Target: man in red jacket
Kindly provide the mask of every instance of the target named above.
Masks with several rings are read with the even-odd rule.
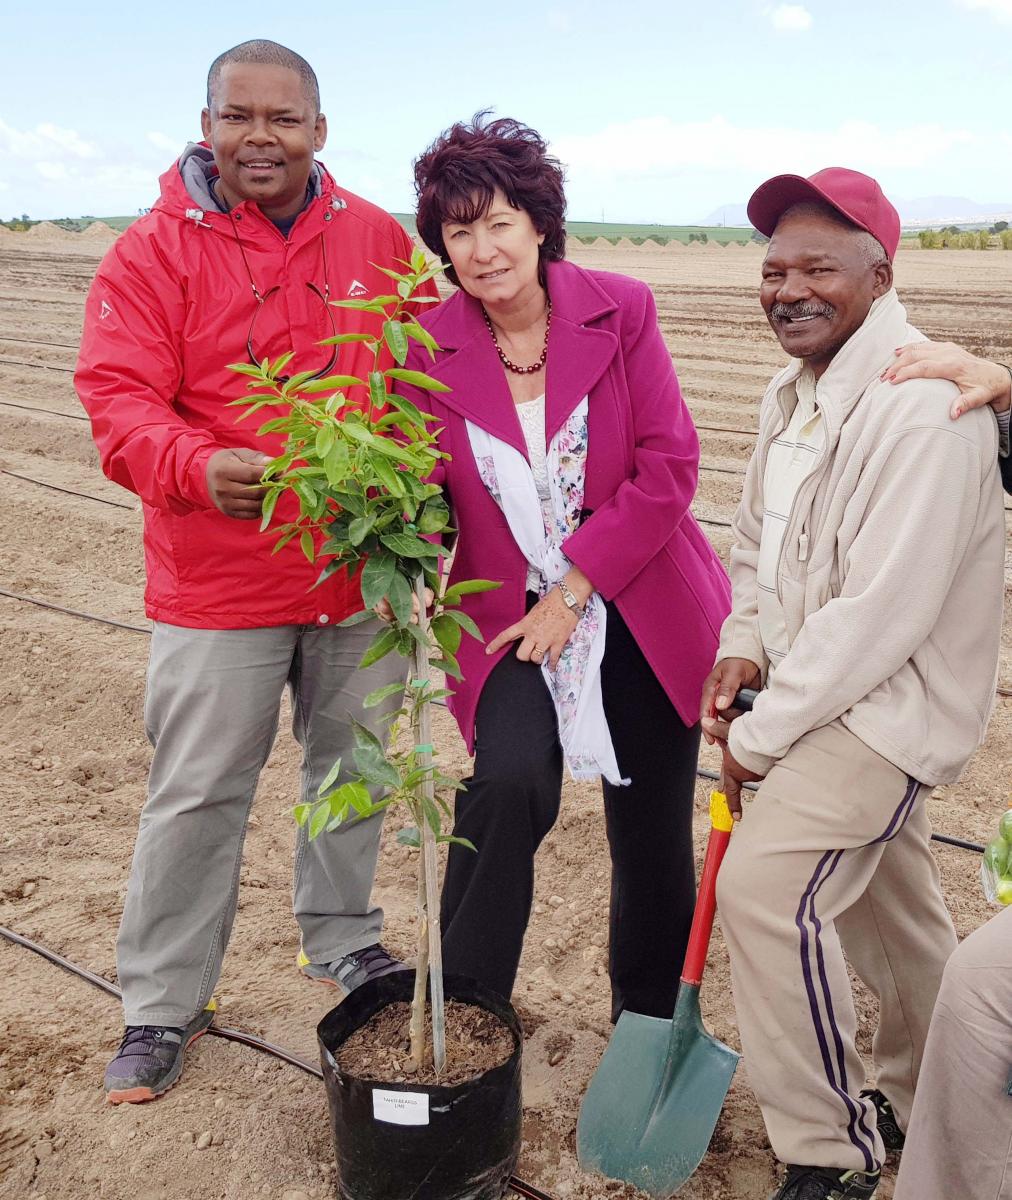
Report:
[[[277,437],[257,435],[227,404],[244,390],[227,365],[295,351],[299,368],[333,374],[329,348],[317,344],[335,332],[334,313],[341,313],[341,332],[368,330],[372,316],[332,308],[327,302],[382,291],[385,278],[372,266],[410,257],[411,241],[392,217],[339,187],[315,157],[327,133],[315,75],[304,59],[276,43],[253,40],[225,52],[211,66],[201,145],[191,145],[161,179],[161,200],[121,236],[101,265],[88,299],[76,385],[91,420],[105,473],[143,499],[147,613],[154,620],[145,719],[154,754],[117,948],[127,1033],[105,1076],[111,1103],[146,1101],[166,1091],[180,1075],[184,1050],[213,1020],[213,994],[235,913],[243,836],[257,780],[275,738],[283,689],[291,688],[294,732],[303,749],[303,799],[310,799],[335,761],[351,751],[350,714],[363,720],[362,699],[403,671],[395,656],[363,672],[356,667],[373,632],[372,623],[336,628],[362,602],[342,572],[310,592],[318,572],[291,548],[272,557],[273,537],[259,533],[261,468],[281,447]],[[366,980],[401,967],[379,944],[382,910],[369,906],[381,827],[376,819],[354,823],[310,842],[300,831],[295,862],[294,909],[303,940],[298,962],[306,976],[333,984],[344,994]],[[359,344],[341,350],[341,373],[360,374],[370,366]]]

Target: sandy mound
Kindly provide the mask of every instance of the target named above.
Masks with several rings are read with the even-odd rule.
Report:
[[[616,244],[616,248],[622,249],[633,250],[637,249],[636,245],[629,238],[623,237],[624,238],[619,238]]]
[[[27,231],[27,236],[38,240],[55,241],[66,241],[75,237],[76,235],[48,221],[43,221],[30,227]]]
[[[118,231],[101,221],[93,221],[78,235],[81,239],[110,243],[118,237]]]
[[[664,251],[674,251],[679,252],[683,251],[686,247],[684,242],[677,238],[671,238],[660,248]]]

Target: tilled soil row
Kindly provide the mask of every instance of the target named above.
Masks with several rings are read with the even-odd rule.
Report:
[[[175,1200],[194,1195],[320,1197],[332,1194],[331,1155],[322,1090],[298,1072],[240,1047],[205,1038],[190,1053],[185,1081],[155,1106],[110,1108],[101,1099],[101,1073],[120,1033],[120,1011],[109,999],[22,950],[0,942],[0,1084],[7,1102],[0,1117],[0,1196]],[[149,757],[142,715],[147,638],[0,597],[4,721],[0,741],[6,783],[0,837],[0,921],[115,980],[115,935]],[[606,959],[608,857],[597,789],[567,783],[560,821],[540,852],[535,906],[516,995],[525,1023],[525,1149],[520,1174],[557,1197],[635,1196],[581,1175],[574,1159],[577,1104],[609,1034]],[[0,587],[144,626],[140,516],[133,498],[101,477],[86,423],[2,406],[4,433],[0,469],[126,506],[53,491],[12,474],[0,474],[0,493],[7,515]],[[248,830],[236,928],[218,991],[222,1022],[245,1028],[312,1058],[315,1026],[333,994],[302,979],[293,967],[299,939],[290,911],[291,805],[296,796],[299,755],[285,723],[264,774]],[[755,307],[753,275],[761,258],[605,252],[577,252],[578,261],[639,275],[656,285],[661,319],[687,396],[699,423],[754,429],[757,398],[781,357]],[[98,258],[41,249],[9,249],[0,245],[0,357],[70,367],[74,350],[31,342],[77,342],[83,296]],[[746,1063],[738,1075],[708,1159],[683,1194],[691,1200],[746,1200],[769,1188],[773,1176],[759,1113],[748,1090]],[[963,781],[930,801],[936,828],[978,841],[989,835],[1010,777],[1007,701],[998,708],[989,739]],[[943,333],[963,341],[999,296],[1007,306],[1012,280],[997,263],[972,263],[971,288],[925,254],[909,265],[929,308],[954,317]],[[410,954],[413,865],[390,824],[384,836],[376,893],[387,914],[387,942],[395,952]],[[68,374],[0,363],[0,400],[80,414]],[[973,855],[937,849],[946,894],[962,934],[986,918]],[[737,1044],[724,949],[717,937],[703,1005],[716,1036]],[[703,470],[696,505],[699,518],[730,519],[741,476]],[[700,431],[704,466],[741,470],[752,446],[749,435]],[[440,712],[436,731],[450,768],[467,771],[463,747],[446,713]],[[866,1055],[875,1003],[859,991]],[[726,527],[706,528],[725,557],[731,540]],[[702,783],[696,842],[705,841]],[[1002,678],[1010,678],[1008,622]]]

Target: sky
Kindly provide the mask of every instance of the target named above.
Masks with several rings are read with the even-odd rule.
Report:
[[[447,126],[485,107],[539,129],[566,166],[571,219],[693,224],[723,205],[742,203],[764,178],[785,171],[807,174],[834,164],[875,174],[893,200],[948,194],[1012,206],[1012,0],[883,0],[693,3],[647,0],[507,0],[503,3],[316,2],[311,4],[82,5],[77,1],[20,8],[18,22],[4,25],[8,47],[0,83],[0,218],[130,214],[154,202],[160,176],[189,140],[197,139],[208,64],[219,52],[250,37],[272,37],[305,55],[317,70],[331,135],[320,157],[343,186],[393,211],[412,211],[411,161]]]

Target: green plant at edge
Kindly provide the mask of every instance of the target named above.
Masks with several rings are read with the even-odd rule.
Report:
[[[411,340],[420,343],[432,359],[439,346],[415,318],[416,306],[436,301],[416,291],[441,270],[416,249],[401,270],[378,267],[392,282],[391,294],[334,302],[334,306],[375,315],[379,332],[339,333],[321,345],[362,343],[373,359],[366,377],[337,374],[316,380],[310,372],[283,374],[293,362],[293,352],[254,365],[234,363],[230,369],[248,377],[247,394],[231,403],[245,408],[240,421],[266,409],[283,409],[260,426],[259,433],[281,435],[284,449],[265,467],[262,530],[269,529],[280,496],[291,491],[299,502],[298,518],[275,527],[275,553],[296,540],[307,560],[323,564],[317,584],[343,569],[359,582],[363,609],[342,623],[349,626],[372,618],[375,607],[386,599],[394,619],[376,634],[359,663],[364,669],[393,651],[413,660],[408,684],[392,683],[369,694],[364,705],[373,708],[401,694],[402,704],[392,714],[388,745],[355,720],[354,775],[339,783],[342,761],[336,762],[321,785],[316,800],[296,806],[294,817],[314,837],[399,804],[407,808],[414,824],[397,835],[401,843],[418,849],[418,953],[411,1021],[411,1067],[418,1071],[426,1060],[424,1021],[427,978],[431,984],[433,1064],[438,1075],[445,1065],[445,1023],[436,844],[453,842],[474,847],[444,831],[444,820],[452,825],[452,810],[445,794],[462,788],[461,780],[442,774],[435,760],[431,732],[431,703],[450,693],[430,683],[430,666],[461,679],[456,653],[464,635],[481,638],[477,625],[458,608],[464,595],[497,588],[499,583],[472,579],[444,588],[440,561],[447,551],[436,539],[451,532],[449,509],[440,487],[428,479],[444,454],[438,449],[434,417],[395,390],[399,382],[430,393],[449,390],[446,385],[422,372],[404,368]],[[395,749],[402,723],[411,725],[410,748]],[[426,587],[435,597],[427,611]],[[395,365],[381,368],[388,355]]]

